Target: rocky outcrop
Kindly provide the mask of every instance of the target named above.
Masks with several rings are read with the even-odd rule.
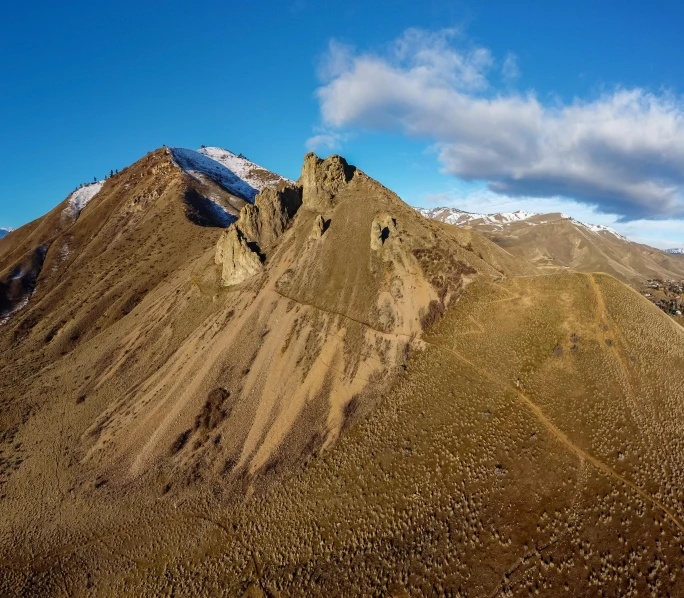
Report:
[[[326,221],[323,216],[319,214],[314,221],[311,234],[310,235],[310,239],[315,240],[320,239],[324,233],[328,226],[330,221]]]
[[[312,153],[308,153],[305,157],[305,161],[299,183],[303,189],[302,203],[309,208],[324,211],[331,208],[335,205],[335,197],[338,193],[354,176],[356,169],[348,164],[345,159],[337,155],[332,155],[324,160]]]
[[[248,204],[240,212],[239,218],[221,237],[218,243],[215,256],[215,264],[222,266],[221,283],[226,286],[237,284],[263,271],[264,250],[272,246],[285,231],[302,203],[300,187],[282,185],[277,189],[266,188],[257,195],[254,205]]]
[[[228,286],[238,284],[262,271],[263,267],[260,255],[252,249],[239,229],[234,224],[223,233],[218,243],[215,258],[215,263],[222,267],[221,276],[221,285]]]
[[[261,248],[266,248],[272,245],[285,231],[302,203],[302,189],[298,187],[282,185],[277,189],[266,188],[257,195],[254,205],[247,205],[241,211],[236,225],[248,240],[257,244]]]
[[[371,240],[370,238],[371,249],[376,251],[382,248],[386,241],[397,234],[396,220],[388,215],[381,215],[374,219],[371,226]]]

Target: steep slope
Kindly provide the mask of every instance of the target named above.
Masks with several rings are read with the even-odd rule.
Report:
[[[174,154],[161,149],[106,182],[74,222],[55,235],[55,222],[66,207],[20,230],[5,251],[8,261],[54,231],[34,295],[0,332],[4,346],[0,374],[4,410],[2,488],[7,514],[0,530],[4,555],[19,550],[26,559],[29,542],[19,546],[10,539],[21,529],[45,555],[126,521],[133,499],[136,511],[213,494],[228,503],[262,491],[334,442],[346,428],[376,405],[377,398],[403,368],[411,352],[421,347],[420,337],[474,278],[531,273],[536,269],[475,234],[423,219],[394,194],[335,155],[325,161],[308,154],[299,184],[264,188],[227,230],[198,226],[193,199],[224,190],[209,180],[198,181],[178,167]],[[71,250],[61,262],[54,251],[68,240]]]
[[[470,228],[484,235],[512,254],[530,261],[540,268],[551,272],[563,267],[583,272],[606,272],[627,283],[634,284],[653,278],[667,279],[671,278],[684,279],[684,264],[665,251],[629,241],[610,227],[582,223],[562,214],[534,214],[519,212],[508,214],[473,214],[450,208],[439,208],[431,210],[418,210],[426,217],[453,224]]]
[[[332,448],[310,462],[304,470],[241,503],[226,504],[215,490],[203,500],[188,498],[136,505],[128,521],[96,534],[86,534],[37,561],[15,559],[6,587],[29,587],[38,594],[90,585],[100,595],[154,595],[172,590],[179,595],[383,595],[430,595],[437,593],[481,596],[636,595],[680,595],[684,520],[681,492],[684,471],[678,431],[683,423],[681,369],[684,365],[684,334],[633,291],[606,275],[561,274],[552,276],[474,281],[422,340],[424,349],[414,355],[379,405]],[[77,495],[62,506],[62,518],[83,508]],[[45,567],[57,561],[62,573]]]

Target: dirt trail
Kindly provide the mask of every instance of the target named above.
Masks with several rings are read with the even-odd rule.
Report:
[[[662,511],[680,531],[684,533],[684,525],[674,513],[669,508],[603,462],[588,453],[578,446],[544,414],[540,407],[519,389],[503,381],[477,366],[463,355],[447,347],[422,338],[421,341],[438,349],[447,351],[470,366],[485,377],[515,393],[522,402],[526,404],[537,418],[553,436],[579,457],[581,462],[588,462],[600,471],[632,489],[642,498]],[[616,350],[611,350],[611,354],[617,361],[627,385],[630,402],[635,403],[634,391],[630,380],[629,371],[622,355]],[[599,316],[607,313],[604,299],[597,283],[593,275],[588,275],[596,294],[599,304]],[[334,312],[328,312],[349,319],[367,327],[379,333],[391,336],[403,336],[414,339],[408,335],[397,333],[392,334],[378,330],[367,323],[353,318],[345,314]],[[295,300],[275,291],[278,295],[291,300]],[[503,301],[509,301],[518,297],[514,296]],[[480,324],[471,317],[475,324],[480,328]],[[320,309],[316,306],[310,306]]]
[[[609,466],[587,452],[577,445],[545,415],[541,408],[519,389],[501,380],[497,377],[482,369],[453,349],[428,341],[424,341],[440,350],[445,350],[470,366],[483,376],[512,392],[530,409],[535,416],[553,436],[570,450],[577,455],[581,462],[589,463],[606,475],[613,478],[632,489],[643,499],[663,512],[666,517],[684,534],[684,525],[674,513],[674,512],[658,500],[643,490]]]

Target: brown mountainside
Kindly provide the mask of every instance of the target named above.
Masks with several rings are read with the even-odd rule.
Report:
[[[475,232],[423,218],[385,187],[339,157],[306,156],[299,183],[264,189],[228,229],[200,225],[208,211],[202,200],[228,190],[189,176],[161,149],[109,180],[72,225],[57,233],[42,220],[1,240],[3,274],[36,247],[50,243],[33,296],[2,325],[0,487],[0,595],[235,595],[239,596],[448,595],[468,596],[642,594],[680,595],[684,522],[681,491],[684,471],[678,432],[683,424],[684,333],[641,296],[610,276],[572,273],[548,274]],[[71,257],[50,276],[53,249],[66,238],[73,241]],[[148,194],[139,210],[131,204],[145,188]]]

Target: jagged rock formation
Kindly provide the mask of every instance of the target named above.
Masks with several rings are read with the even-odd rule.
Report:
[[[266,188],[258,194],[253,205],[247,205],[241,211],[236,225],[250,242],[257,243],[259,247],[264,249],[270,246],[283,234],[302,203],[302,188],[282,184],[276,189]]]
[[[218,242],[215,258],[216,264],[221,266],[221,280],[223,285],[228,286],[238,284],[264,270],[259,254],[250,248],[242,232],[236,226],[231,226],[221,237]]]
[[[347,183],[354,177],[356,169],[348,164],[345,159],[337,155],[332,155],[324,160],[312,153],[306,155],[299,183],[303,188],[303,203],[310,209],[326,210],[335,206],[334,198]]]
[[[222,267],[221,280],[223,285],[228,286],[240,283],[255,275],[263,270],[262,261],[265,257],[264,251],[274,243],[286,230],[301,204],[302,189],[297,187],[282,184],[276,189],[266,188],[258,194],[253,205],[248,204],[241,210],[239,218],[222,236],[218,243],[214,262]]]
[[[393,240],[397,232],[396,221],[394,218],[388,215],[383,215],[373,220],[371,227],[371,249],[376,251],[382,248],[384,244],[391,236]]]

